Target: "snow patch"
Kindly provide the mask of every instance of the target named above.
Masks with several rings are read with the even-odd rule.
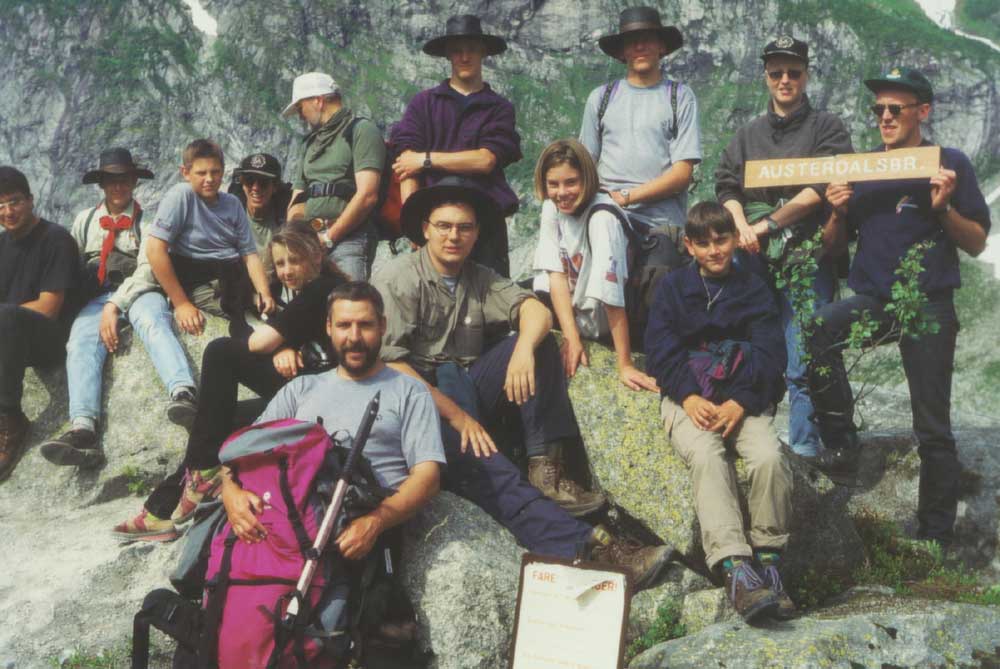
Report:
[[[204,8],[199,0],[183,0],[189,6],[192,12],[192,19],[195,27],[207,35],[214,37],[218,34],[217,30],[218,26],[217,22]]]
[[[984,44],[1000,53],[1000,45],[988,39],[961,31],[954,26],[954,15],[956,0],[917,0],[917,2],[929,18],[941,27],[958,35]]]

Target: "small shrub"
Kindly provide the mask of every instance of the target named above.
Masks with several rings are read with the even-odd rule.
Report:
[[[673,639],[682,637],[686,635],[686,627],[681,623],[682,599],[668,599],[658,607],[654,621],[648,630],[642,635],[631,642],[626,650],[625,657],[626,664],[639,654],[660,643]]]

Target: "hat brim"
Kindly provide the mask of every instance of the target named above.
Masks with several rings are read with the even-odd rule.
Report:
[[[489,195],[475,187],[451,184],[438,184],[418,190],[408,197],[401,210],[400,215],[403,233],[416,245],[423,246],[426,242],[423,232],[423,224],[432,209],[441,202],[452,201],[466,202],[474,208],[480,229],[490,228],[504,222],[504,218],[497,205]]]
[[[864,85],[871,91],[876,94],[886,89],[901,89],[912,93],[917,96],[918,102],[931,104],[933,101],[933,93],[919,88],[903,81],[883,78],[876,78],[864,80]]]
[[[666,46],[666,55],[671,54],[683,46],[683,37],[679,29],[674,26],[666,26],[658,28],[644,28],[603,36],[598,41],[601,50],[606,54],[624,63],[623,50],[625,36],[636,32],[644,32],[648,31],[657,33]]]
[[[141,166],[117,166],[111,165],[103,168],[93,169],[85,173],[82,179],[82,184],[98,184],[102,175],[112,175],[135,174],[138,179],[153,179],[154,175],[152,171],[145,167]]]
[[[770,58],[777,56],[781,56],[790,57],[800,61],[807,65],[809,64],[809,57],[804,57],[800,54],[790,50],[778,49],[780,50],[774,50],[761,55],[761,60],[765,62]]]
[[[248,169],[236,169],[233,173],[233,177],[236,178],[244,174],[254,174],[266,177],[271,178],[277,181],[281,179],[281,175],[279,173],[278,175],[260,170],[250,168]]]
[[[503,53],[507,48],[507,44],[505,40],[498,36],[486,34],[469,34],[465,35],[454,34],[434,38],[425,43],[422,49],[425,54],[436,57],[447,57],[447,41],[458,38],[467,38],[480,40],[486,45],[486,56],[494,56]]]

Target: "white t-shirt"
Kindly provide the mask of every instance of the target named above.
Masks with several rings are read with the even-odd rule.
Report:
[[[603,305],[625,307],[624,285],[628,277],[627,258],[627,240],[620,221],[610,212],[598,211],[590,218],[590,208],[597,203],[614,204],[605,193],[600,193],[579,217],[561,213],[550,199],[542,205],[539,242],[536,249],[533,266],[536,273],[533,286],[536,291],[549,292],[549,272],[566,273],[572,297],[572,303],[577,326],[583,338],[596,339],[610,335],[609,325]],[[590,220],[589,244],[585,223]]]

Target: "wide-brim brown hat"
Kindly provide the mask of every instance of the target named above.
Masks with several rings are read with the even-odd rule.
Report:
[[[85,173],[82,179],[82,184],[98,184],[103,174],[111,175],[134,174],[141,179],[154,179],[154,173],[146,167],[135,163],[129,150],[124,148],[117,147],[101,152],[98,167],[90,170]]]
[[[630,7],[621,12],[619,22],[619,32],[599,37],[599,46],[605,54],[624,62],[624,58],[622,54],[625,36],[630,33],[648,31],[656,33],[664,43],[667,56],[683,46],[683,37],[679,29],[674,26],[663,26],[658,12],[655,8],[647,7]]]
[[[434,38],[425,43],[422,50],[426,54],[437,57],[447,57],[447,42],[453,38],[465,37],[480,40],[485,44],[487,56],[497,55],[504,52],[507,48],[506,40],[498,36],[484,33],[482,29],[479,17],[470,14],[453,16],[447,20],[445,34]]]
[[[493,198],[475,182],[465,177],[452,175],[443,178],[432,186],[421,188],[408,197],[401,210],[400,217],[404,234],[417,245],[421,246],[427,243],[423,233],[423,225],[432,210],[440,204],[446,202],[461,202],[469,204],[475,210],[477,222],[481,230],[505,223],[503,215]]]

